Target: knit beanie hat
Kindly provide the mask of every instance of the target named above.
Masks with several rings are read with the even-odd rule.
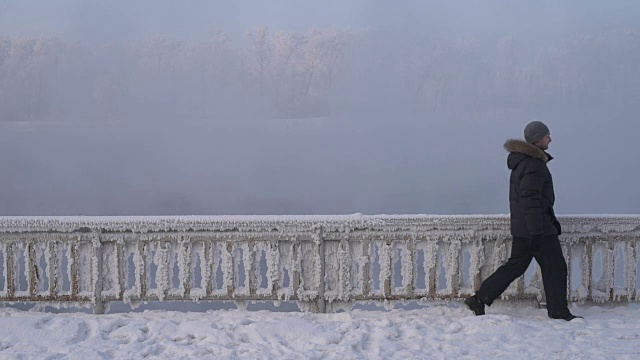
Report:
[[[533,121],[526,125],[524,131],[524,135],[526,142],[533,144],[539,141],[543,138],[550,133],[549,128],[545,124],[540,121]]]

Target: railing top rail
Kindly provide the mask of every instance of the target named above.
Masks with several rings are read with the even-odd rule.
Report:
[[[57,217],[53,216],[15,217],[0,217],[0,233],[51,232],[78,232],[90,230],[143,233],[161,231],[227,231],[231,230],[242,231],[282,231],[294,228],[299,231],[310,231],[320,226],[330,229],[359,229],[368,230],[398,228],[407,230],[452,229],[467,227],[475,229],[508,229],[509,215],[370,215],[354,214],[352,215],[298,215],[294,216],[258,215],[247,216],[235,215],[210,216],[91,216]],[[565,232],[628,232],[640,230],[640,215],[570,215],[560,216]]]

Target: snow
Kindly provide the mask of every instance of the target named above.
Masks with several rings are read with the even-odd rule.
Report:
[[[548,319],[545,310],[527,306],[517,306],[510,302],[498,303],[489,309],[486,316],[475,317],[459,302],[434,302],[423,304],[425,308],[409,310],[374,311],[356,310],[349,312],[326,314],[286,312],[224,310],[203,312],[149,311],[120,314],[96,315],[80,313],[47,313],[6,308],[0,309],[0,357],[13,359],[78,358],[222,359],[281,359],[387,359],[489,358],[566,359],[636,359],[640,354],[640,304],[634,304],[616,307],[605,305],[573,305],[572,312],[586,317],[569,322]]]

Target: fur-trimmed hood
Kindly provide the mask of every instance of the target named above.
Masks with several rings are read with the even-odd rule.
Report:
[[[542,160],[545,163],[553,159],[550,155],[541,149],[534,145],[522,140],[514,139],[510,139],[505,142],[504,147],[510,153],[509,165],[508,163],[510,169],[514,168],[518,163],[526,157],[531,157]],[[517,154],[522,156],[512,156]]]

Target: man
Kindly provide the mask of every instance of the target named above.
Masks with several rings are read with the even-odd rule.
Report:
[[[553,208],[555,198],[552,178],[546,163],[553,158],[546,152],[551,139],[548,127],[541,121],[533,121],[526,126],[524,132],[525,140],[508,140],[504,146],[509,153],[507,161],[508,167],[511,171],[509,197],[510,207],[511,233],[513,237],[512,251],[509,260],[484,281],[476,294],[466,299],[465,304],[477,315],[485,315],[485,305],[489,306],[505,291],[512,281],[523,275],[534,257],[540,266],[547,303],[548,316],[555,319],[562,319],[569,321],[577,317],[569,312],[567,301],[567,267],[558,238],[561,233],[561,226],[554,213]]]

